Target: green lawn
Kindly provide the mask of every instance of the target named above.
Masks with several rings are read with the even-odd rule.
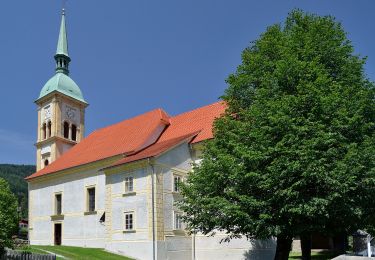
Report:
[[[26,252],[28,252],[40,254],[46,254],[46,252],[30,246],[26,246],[20,249],[17,249],[17,251]]]
[[[312,256],[311,259],[314,260],[329,260],[337,256],[338,255],[332,252],[326,252],[322,251],[324,252],[312,252]],[[299,252],[291,252],[289,256],[289,260],[297,260],[301,259],[301,253]]]
[[[31,250],[36,253],[47,253],[41,250],[46,250],[62,256],[66,257],[65,259],[93,259],[123,260],[132,260],[132,259],[114,254],[107,252],[102,249],[96,248],[85,248],[66,246],[36,246],[31,246]],[[64,259],[59,257],[56,259]]]
[[[66,246],[32,246],[28,249],[32,252],[42,254],[47,252],[41,250],[45,250],[66,257],[65,259],[92,259],[125,260],[132,260],[132,259],[107,252],[102,249],[96,248],[85,248]],[[331,252],[312,252],[312,260],[329,260],[338,255]],[[297,252],[291,252],[289,256],[289,260],[297,260],[301,259],[301,253]],[[56,257],[57,259],[62,260],[63,258]]]

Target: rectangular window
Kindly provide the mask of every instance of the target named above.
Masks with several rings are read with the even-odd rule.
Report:
[[[125,193],[133,192],[134,191],[133,178],[134,177],[126,177],[125,180]]]
[[[56,194],[55,197],[55,215],[61,215],[62,213],[62,194]]]
[[[179,186],[182,181],[182,177],[177,175],[174,175],[173,187],[174,185],[173,190],[175,192],[180,192],[180,188]]]
[[[177,230],[181,230],[182,228],[182,221],[181,214],[176,212],[174,212],[174,229]]]
[[[94,212],[95,210],[95,187],[91,187],[93,188],[89,188],[87,189],[88,203],[88,212]]]
[[[132,212],[126,212],[125,215],[125,230],[133,230],[134,228],[134,213]]]

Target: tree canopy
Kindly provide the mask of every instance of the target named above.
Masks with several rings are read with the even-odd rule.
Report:
[[[222,98],[228,105],[227,112],[214,123],[214,139],[205,146],[202,163],[194,168],[182,189],[183,198],[179,207],[186,213],[185,220],[189,228],[208,234],[216,230],[226,231],[229,239],[243,234],[249,238],[263,238],[277,237],[277,250],[284,249],[287,253],[276,253],[276,259],[287,259],[292,237],[316,231],[329,233],[350,232],[370,223],[370,214],[374,213],[373,199],[375,195],[375,103],[374,84],[368,80],[364,72],[365,59],[355,54],[353,47],[340,23],[330,16],[319,16],[294,9],[284,23],[271,26],[242,53],[242,63],[227,80],[228,86]]]
[[[10,247],[12,244],[12,236],[17,234],[18,223],[17,200],[15,196],[10,190],[9,185],[4,179],[0,178],[0,254],[2,253],[5,247]]]

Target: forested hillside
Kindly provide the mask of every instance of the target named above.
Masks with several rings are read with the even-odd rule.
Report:
[[[18,199],[19,205],[21,207],[21,211],[22,217],[27,217],[27,211],[28,189],[27,182],[23,179],[27,176],[34,172],[35,172],[35,166],[29,165],[18,165],[4,164],[0,164],[0,177],[6,180],[10,185],[12,192],[16,195]]]

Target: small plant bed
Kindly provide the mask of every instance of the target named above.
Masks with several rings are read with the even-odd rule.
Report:
[[[57,257],[57,259],[94,259],[119,260],[131,260],[133,259],[122,256],[114,254],[108,252],[103,249],[97,248],[86,248],[67,246],[36,246],[34,245],[30,247],[33,250],[38,250],[38,253],[42,251],[45,253],[47,253],[46,251],[53,253],[57,255],[63,256],[65,258]]]
[[[311,259],[314,260],[329,260],[337,256],[338,256],[338,254],[334,252],[329,252],[324,251],[320,252],[311,252]],[[302,259],[302,253],[300,252],[291,252],[289,255],[289,260],[298,260]]]

